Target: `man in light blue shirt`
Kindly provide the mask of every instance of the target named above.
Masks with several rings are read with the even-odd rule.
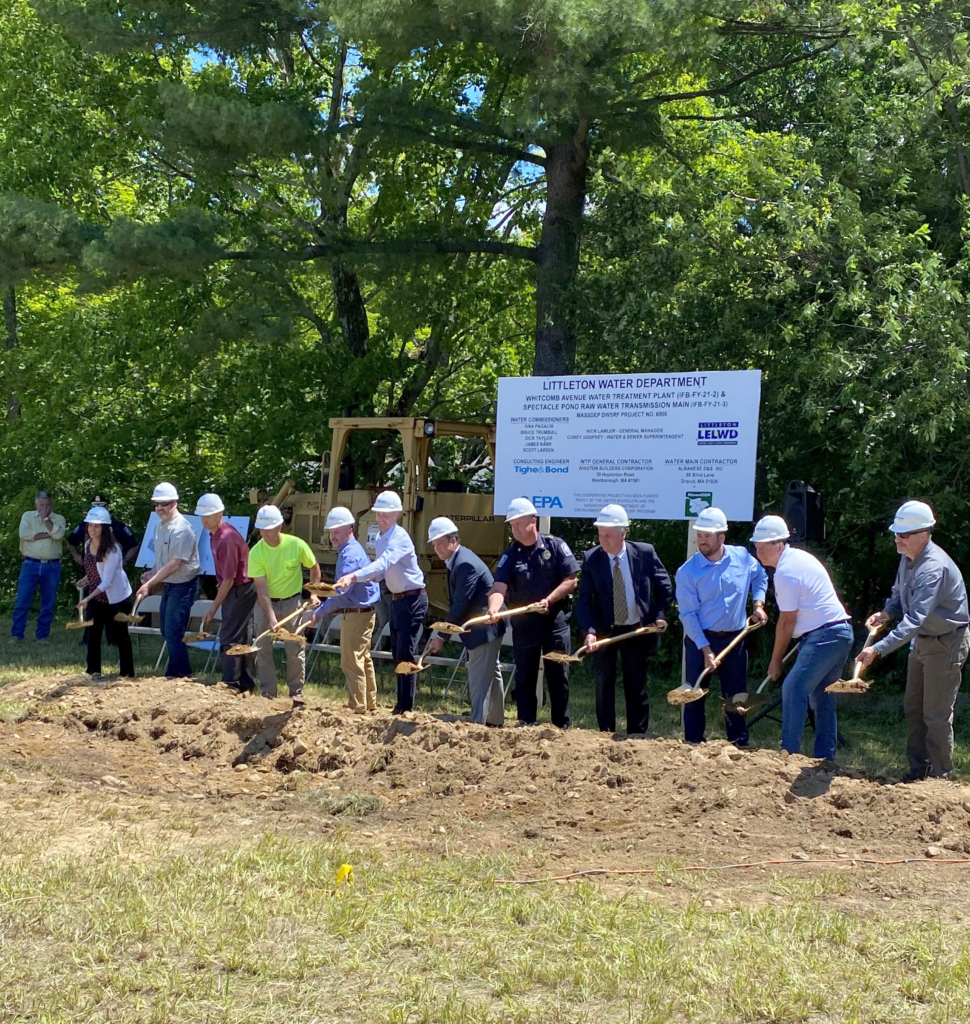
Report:
[[[348,688],[348,708],[359,714],[377,710],[377,686],[371,651],[371,644],[375,622],[375,608],[380,599],[380,587],[376,582],[357,582],[344,592],[331,597],[314,612],[313,620],[318,623],[324,615],[341,614],[340,635],[341,666]],[[329,531],[331,543],[337,550],[336,575],[341,578],[352,575],[370,564],[370,559],[354,534],[355,519],[350,509],[336,505],[328,514],[325,527]]]
[[[385,491],[378,495],[373,509],[380,533],[375,546],[376,559],[362,568],[340,576],[335,585],[338,590],[347,590],[356,583],[383,580],[392,596],[389,614],[391,649],[395,664],[405,661],[415,662],[417,655],[417,647],[429,605],[423,573],[419,566],[413,542],[407,532],[396,523],[403,508],[400,497],[392,491]],[[397,675],[398,685],[397,703],[391,713],[400,714],[413,709],[416,684],[416,673]]]
[[[720,509],[710,507],[701,512],[693,526],[696,533],[698,550],[676,573],[676,598],[685,633],[686,682],[692,686],[704,669],[713,666],[716,657],[747,624],[749,592],[753,600],[752,620],[767,622],[763,606],[767,588],[767,576],[764,568],[744,547],[725,545],[727,519]],[[717,670],[722,695],[725,701],[747,688],[747,648],[742,642],[726,658]],[[685,740],[689,743],[703,743],[706,727],[705,698],[683,705]],[[738,714],[725,714],[725,723],[728,740],[738,746],[748,745],[748,734],[745,716]]]

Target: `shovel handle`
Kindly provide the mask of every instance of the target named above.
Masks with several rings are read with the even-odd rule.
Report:
[[[869,628],[867,637],[863,645],[863,649],[869,646],[874,637],[882,630],[884,624],[880,623]],[[858,655],[854,661],[853,674],[848,681],[853,681],[860,680],[863,669],[858,660]]]
[[[764,622],[757,622],[753,623],[748,623],[714,659],[714,664],[705,668],[700,674],[693,685],[694,689],[698,689],[704,678],[720,667],[727,656],[736,646],[750,634],[763,626]]]
[[[606,638],[596,641],[593,651],[598,651],[601,647],[627,640],[634,637],[643,635],[664,632],[660,628],[654,625],[640,627],[628,633]],[[589,654],[590,650],[585,644],[575,652],[578,656],[581,652]]]
[[[533,603],[518,608],[510,609],[496,613],[496,618],[506,618],[520,614],[541,611],[542,607],[540,603]],[[490,622],[490,615],[480,615],[472,618],[466,621],[462,627],[463,631],[468,630],[469,627],[486,624]]]
[[[269,635],[285,623],[295,618],[303,612],[309,607],[309,602],[304,602],[295,611],[286,616],[282,619],[278,620],[275,627],[266,630],[253,640],[253,646],[261,639]]]

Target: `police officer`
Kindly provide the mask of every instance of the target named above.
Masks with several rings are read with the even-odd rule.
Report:
[[[897,616],[900,620],[894,630],[861,652],[857,659],[864,668],[876,658],[911,642],[904,702],[907,730],[907,756],[910,767],[900,781],[915,782],[928,776],[946,778],[953,770],[953,720],[955,703],[970,645],[967,591],[960,569],[931,538],[936,522],[932,508],[921,501],[908,501],[899,508],[890,529],[895,535],[896,548],[901,557],[895,583],[882,611],[870,615],[867,626],[882,625]]]
[[[570,639],[565,599],[576,589],[579,564],[567,544],[561,538],[539,534],[537,524],[537,512],[531,501],[524,497],[512,499],[506,517],[513,536],[513,543],[500,558],[494,574],[495,581],[488,596],[488,612],[494,617],[506,601],[513,607],[534,603],[542,604],[543,611],[518,616],[512,619],[513,649],[516,668],[516,699],[518,718],[526,724],[534,724],[537,718],[538,702],[536,687],[542,654],[554,651],[568,652]],[[562,663],[546,662],[545,679],[549,690],[552,723],[563,729],[569,727],[567,669]]]

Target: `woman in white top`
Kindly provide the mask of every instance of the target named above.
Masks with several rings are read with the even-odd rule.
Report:
[[[92,617],[90,621],[87,661],[87,674],[100,679],[102,634],[106,633],[109,642],[119,647],[120,676],[134,678],[133,651],[127,623],[114,621],[116,613],[130,611],[132,588],[123,567],[123,554],[112,532],[110,513],[103,507],[93,507],[85,517],[86,533],[83,561],[86,577],[81,581],[89,593],[76,605],[80,609],[90,606]]]

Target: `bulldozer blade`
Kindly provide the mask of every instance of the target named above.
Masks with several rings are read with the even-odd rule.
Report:
[[[443,621],[432,623],[431,627],[432,631],[452,635],[457,635],[465,632],[464,627],[453,623]]]
[[[700,699],[707,695],[708,690],[703,688],[695,689],[689,686],[681,686],[667,692],[667,702],[672,705],[680,705],[690,703]]]

